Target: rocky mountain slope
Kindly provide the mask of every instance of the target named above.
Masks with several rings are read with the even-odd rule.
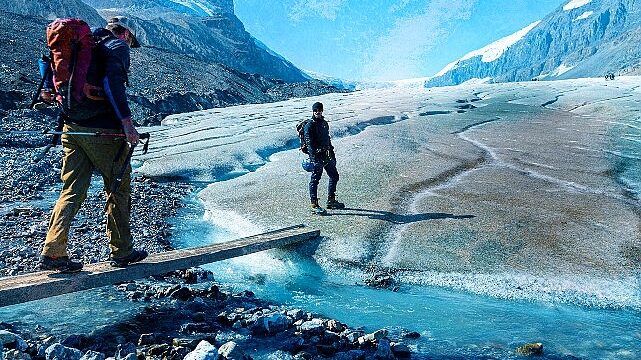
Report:
[[[540,21],[518,33],[470,53],[449,65],[431,79],[426,82],[426,86],[435,86],[454,85],[473,79],[481,79],[494,82],[521,81],[533,79],[542,80],[564,79],[584,77],[599,77],[611,72],[620,75],[641,73],[641,51],[638,46],[641,39],[641,3],[634,0],[571,0]]]
[[[97,9],[102,16],[106,18],[116,15],[126,15],[135,20],[136,35],[143,45],[166,49],[172,52],[186,54],[200,60],[219,63],[243,72],[258,73],[270,78],[283,80],[287,82],[298,82],[308,80],[307,76],[288,61],[257,45],[254,38],[245,30],[244,26],[234,13],[232,0],[216,0],[192,2],[188,1],[175,2],[168,0],[147,0],[143,1],[121,0],[115,2],[103,0],[83,0],[88,4]]]
[[[132,56],[129,95],[135,121],[142,125],[157,124],[165,115],[239,104],[272,102],[292,97],[303,97],[338,91],[338,89],[316,80],[301,82],[289,82],[260,72],[256,73],[245,72],[229,64],[182,52],[176,48],[146,46],[131,51]],[[27,5],[15,3],[15,10],[21,12],[33,12],[40,15],[22,15],[1,10],[12,5],[0,5],[0,117],[13,110],[27,107],[38,83],[37,58],[46,51],[44,40],[44,28],[53,16],[40,16],[54,10],[35,0]],[[97,12],[85,4],[71,0],[65,0],[60,8],[64,13],[56,12],[56,16],[80,16],[90,20],[92,12],[97,16]],[[254,63],[261,68],[260,61],[237,52],[228,56],[238,59],[237,63]],[[211,48],[224,53],[230,49],[221,50],[212,44]],[[283,68],[275,65],[271,69]],[[271,75],[278,71],[273,69]]]

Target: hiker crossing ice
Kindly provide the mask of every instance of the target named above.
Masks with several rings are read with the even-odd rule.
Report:
[[[311,119],[306,120],[298,124],[297,129],[301,143],[300,150],[310,157],[303,161],[303,168],[307,171],[311,173],[309,185],[310,207],[311,212],[315,214],[322,215],[327,211],[319,205],[318,198],[318,186],[324,170],[329,175],[328,194],[326,206],[329,209],[343,209],[346,205],[336,200],[336,187],[339,180],[339,174],[336,168],[336,160],[333,146],[332,146],[329,134],[329,126],[323,115],[323,104],[319,102],[315,102],[312,107],[313,114]]]
[[[107,199],[105,210],[107,217],[106,235],[109,240],[111,266],[123,267],[147,258],[147,251],[134,248],[130,226],[131,180],[131,159],[134,149],[141,138],[148,138],[148,134],[141,136],[134,126],[125,91],[130,63],[129,49],[140,46],[126,17],[110,18],[106,27],[91,30],[85,21],[77,19],[57,19],[47,26],[46,35],[50,54],[41,58],[39,62],[42,79],[37,96],[44,102],[54,102],[61,110],[56,131],[50,132],[54,137],[45,152],[61,138],[64,153],[61,177],[63,188],[52,212],[40,260],[40,268],[44,270],[56,270],[62,272],[79,272],[84,264],[69,258],[67,251],[67,243],[71,224],[86,196],[93,172],[97,170],[103,178]]]

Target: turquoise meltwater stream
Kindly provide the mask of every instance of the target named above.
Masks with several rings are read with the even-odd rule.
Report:
[[[419,332],[422,338],[406,342],[421,358],[495,358],[499,359],[520,358],[514,354],[515,347],[532,342],[543,342],[545,351],[544,359],[576,358],[587,359],[641,359],[641,313],[634,310],[599,309],[571,305],[506,300],[434,287],[402,286],[398,292],[370,288],[362,285],[361,275],[347,270],[334,270],[330,272],[318,265],[314,259],[301,251],[291,250],[273,250],[207,265],[207,269],[212,271],[217,282],[233,291],[251,290],[259,297],[336,319],[353,327],[362,327],[369,332],[385,327],[398,334],[401,329]],[[197,204],[192,203],[181,215],[182,221],[177,221],[175,247],[192,247],[230,240],[237,236],[215,228],[203,218]]]

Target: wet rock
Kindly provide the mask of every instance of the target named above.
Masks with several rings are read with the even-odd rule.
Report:
[[[375,355],[374,355],[376,359],[386,360],[390,360],[395,359],[395,357],[392,351],[391,347],[391,343],[389,339],[385,338],[380,338],[382,339],[378,339],[377,349]]]
[[[530,356],[534,355],[538,356],[543,354],[543,344],[541,343],[529,343],[519,347],[515,350],[516,354],[526,356]]]
[[[408,339],[416,339],[420,338],[421,334],[415,331],[411,331],[409,332],[405,332],[401,335],[404,337]]]
[[[287,352],[280,350],[270,354],[267,356],[267,360],[293,360],[295,359],[293,355]]]
[[[167,344],[157,344],[150,346],[147,350],[147,355],[150,356],[161,356],[166,353],[170,351],[171,347]]]
[[[31,356],[18,350],[14,349],[9,349],[4,355],[4,359],[7,360],[31,360]]]
[[[340,333],[344,331],[345,330],[345,326],[336,320],[331,319],[327,322],[326,326],[327,330],[337,333]]]
[[[88,338],[86,335],[78,334],[74,334],[67,337],[62,341],[61,342],[62,345],[66,347],[80,349],[85,347],[88,342]]]
[[[255,294],[252,291],[246,290],[243,291],[234,295],[235,297],[239,297],[254,298]]]
[[[37,347],[37,357],[44,358],[46,355],[46,351],[49,347],[57,342],[55,337],[51,336],[44,339]]]
[[[203,340],[204,341],[200,341],[194,350],[185,356],[184,360],[216,360],[218,357],[218,350],[211,344],[207,341]]]
[[[372,273],[370,277],[364,280],[365,284],[371,287],[385,289],[390,289],[394,287],[394,282],[393,278],[391,274],[385,273]]]
[[[184,347],[173,347],[170,351],[169,359],[182,359],[188,355],[191,351],[191,349]],[[133,359],[131,360],[135,360],[137,359]]]
[[[316,350],[323,356],[327,357],[331,357],[336,353],[337,349],[333,347],[334,346],[320,344],[316,346]]]
[[[115,354],[115,360],[117,360],[126,359],[131,353],[135,356],[137,351],[136,348],[135,344],[134,344],[130,342],[125,344],[120,344],[117,346],[117,350]]]
[[[138,287],[137,286],[135,283],[125,283],[127,284],[122,284],[118,286],[119,289],[123,291],[130,292],[136,291]]]
[[[231,341],[222,345],[218,350],[218,354],[223,358],[229,360],[246,360],[251,359],[235,342]]]
[[[369,343],[370,344],[374,344],[388,335],[388,331],[385,329],[381,329],[379,330],[378,330],[373,333],[368,334],[358,338],[358,342],[361,346],[362,345]]]
[[[301,351],[294,355],[294,359],[299,360],[309,360],[313,359],[313,356],[309,353],[305,351]]]
[[[186,347],[191,349],[195,349],[200,342],[204,341],[206,341],[198,338],[188,339],[190,338],[175,338],[171,340],[174,347]]]
[[[150,345],[154,344],[156,342],[156,338],[155,334],[147,333],[149,334],[141,334],[139,338],[138,343],[139,346]]]
[[[285,315],[278,313],[273,313],[266,315],[260,315],[253,319],[253,324],[251,327],[252,332],[256,334],[272,334],[286,330],[292,323],[291,319]]]
[[[301,319],[305,316],[305,312],[303,310],[299,309],[291,309],[293,310],[288,310],[286,313],[286,315],[290,317],[295,321],[297,321]]]
[[[399,358],[408,358],[411,356],[411,352],[409,348],[406,344],[400,343],[392,343],[391,349],[394,355]]]
[[[45,354],[46,360],[79,360],[83,355],[81,351],[77,349],[66,347],[59,343],[57,343],[52,345],[46,349]]]
[[[180,300],[185,301],[189,300],[192,296],[192,294],[189,288],[184,287],[180,287],[174,291],[170,294],[170,297]]]
[[[290,353],[296,353],[301,350],[303,349],[303,345],[305,344],[305,340],[303,338],[297,337],[292,337],[294,338],[290,338],[283,341],[280,346],[280,350],[286,351]]]
[[[331,345],[339,342],[341,337],[337,334],[330,331],[325,331],[322,337],[321,341],[323,344],[327,344]]]
[[[325,333],[325,328],[321,319],[311,319],[313,320],[306,321],[301,324],[298,329],[303,335],[308,336],[319,335]]]
[[[105,355],[102,353],[97,352],[95,351],[89,350],[82,356],[80,360],[105,360]]]
[[[363,337],[366,334],[362,331],[358,330],[359,331],[346,331],[346,333],[342,335],[348,342],[353,343],[357,343],[359,338]]]
[[[27,348],[27,343],[18,335],[14,333],[10,332],[6,330],[0,330],[0,344],[5,348],[10,350],[15,349],[19,351],[25,351]]]
[[[365,360],[366,356],[365,357],[365,352],[361,350],[348,350],[350,351],[343,352],[339,352],[334,355],[334,360]]]

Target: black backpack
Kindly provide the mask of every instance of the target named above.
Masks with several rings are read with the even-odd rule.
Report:
[[[308,154],[308,151],[307,146],[305,142],[304,135],[304,128],[307,123],[310,119],[306,119],[301,121],[296,125],[296,128],[298,135],[300,143],[299,150],[305,154]]]

